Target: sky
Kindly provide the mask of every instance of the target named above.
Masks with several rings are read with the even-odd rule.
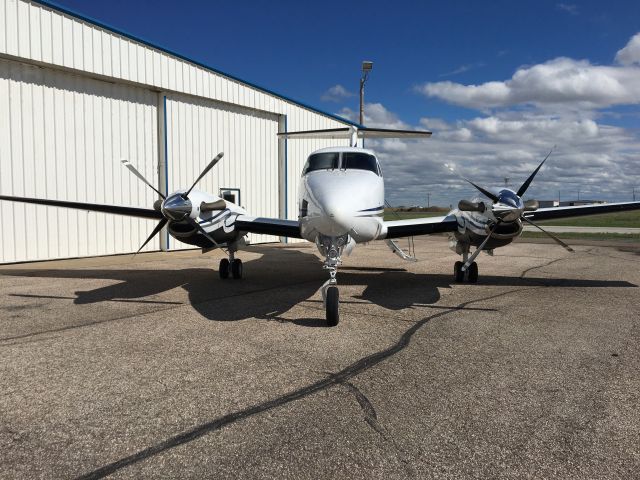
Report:
[[[634,187],[640,200],[640,3],[636,1],[581,2],[533,1],[455,2],[405,1],[250,1],[237,2],[112,0],[105,2],[58,0],[58,4],[235,76],[326,111],[357,121],[360,65],[364,59],[375,62],[365,90],[365,125],[378,127],[430,129],[434,134],[429,140],[371,140],[365,145],[378,153],[385,176],[387,200],[394,205],[426,205],[428,193],[432,204],[448,206],[476,195],[472,188],[443,165],[448,164],[459,174],[495,191],[507,185],[515,190],[553,148],[553,152],[527,193],[527,198],[541,199],[631,201]]]

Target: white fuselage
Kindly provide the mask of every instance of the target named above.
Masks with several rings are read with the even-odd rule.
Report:
[[[319,236],[335,238],[347,235],[357,243],[367,242],[380,237],[384,232],[383,216],[384,212],[384,181],[375,155],[369,150],[350,147],[339,147],[320,150],[311,154],[340,153],[340,162],[333,168],[323,168],[303,173],[300,181],[299,196],[299,218],[302,237],[309,241],[316,242]],[[374,159],[377,171],[360,168],[350,168],[342,159],[343,153],[368,155]]]

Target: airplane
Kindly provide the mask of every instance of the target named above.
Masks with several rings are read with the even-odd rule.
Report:
[[[390,221],[383,220],[385,199],[383,174],[375,152],[357,146],[358,139],[373,138],[426,138],[432,134],[427,131],[382,129],[350,126],[343,128],[280,133],[280,137],[292,139],[303,138],[350,139],[351,146],[340,146],[320,149],[310,154],[303,169],[300,181],[298,220],[254,217],[240,206],[214,195],[194,189],[196,185],[223,157],[223,152],[213,158],[189,188],[178,190],[166,196],[157,189],[127,160],[122,160],[123,165],[160,196],[151,209],[0,195],[2,200],[117,214],[160,220],[138,251],[139,252],[166,226],[170,235],[185,243],[202,248],[204,252],[218,248],[226,251],[227,257],[220,260],[219,273],[221,278],[243,278],[243,264],[236,254],[246,244],[245,235],[252,233],[304,239],[315,244],[324,260],[323,268],[328,270],[329,278],[321,288],[328,327],[339,324],[339,296],[337,274],[343,255],[349,255],[356,244],[384,239],[391,251],[407,261],[417,261],[399,247],[393,239],[440,233],[449,235],[450,248],[463,258],[454,264],[454,281],[478,282],[478,267],[475,260],[482,251],[492,254],[494,249],[507,245],[522,233],[524,222],[533,225],[571,252],[572,248],[535,222],[543,220],[640,209],[640,202],[631,202],[569,207],[540,208],[536,200],[523,201],[522,197],[549,156],[551,151],[516,192],[507,188],[494,193],[463,177],[490,201],[478,199],[460,201],[458,207],[444,216]]]

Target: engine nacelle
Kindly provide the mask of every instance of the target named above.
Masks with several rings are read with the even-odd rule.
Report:
[[[513,222],[504,223],[500,223],[491,235],[491,237],[500,240],[504,240],[513,238],[520,235],[523,229],[522,221],[519,219]],[[491,230],[492,226],[487,224],[485,228],[486,233],[489,234]]]

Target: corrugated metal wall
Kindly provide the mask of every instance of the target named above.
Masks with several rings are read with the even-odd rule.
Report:
[[[0,0],[0,193],[146,207],[152,205],[155,195],[117,162],[126,156],[153,182],[159,182],[158,168],[164,148],[158,149],[158,123],[165,120],[157,105],[167,96],[167,133],[169,190],[190,184],[206,161],[219,150],[225,151],[225,160],[200,184],[200,188],[217,194],[220,187],[241,187],[243,205],[253,214],[277,217],[285,210],[289,219],[296,219],[299,174],[307,156],[314,149],[347,142],[303,140],[276,141],[278,125],[291,131],[345,126],[332,117],[189,60],[46,5],[25,0]],[[1,224],[11,226],[8,232],[3,226],[0,262],[134,252],[153,228],[153,222],[106,215],[0,202]],[[275,239],[264,236],[253,236],[253,242]],[[147,249],[159,249],[159,243],[154,240]],[[172,238],[170,247],[180,247]]]
[[[239,188],[241,195],[241,205],[253,215],[278,218],[278,119],[276,115],[212,101],[185,96],[169,95],[166,102],[168,159],[169,168],[168,183],[169,191],[189,187],[209,161],[220,151],[224,151],[224,158],[198,184],[197,189],[219,195],[219,188]],[[251,243],[277,241],[277,237],[262,235],[249,235]],[[191,247],[171,239],[170,248]]]
[[[11,61],[0,60],[0,192],[9,195],[137,206],[151,206],[155,198],[153,193],[120,165],[120,158],[127,158],[149,178],[157,178],[157,95],[147,90],[114,84]],[[0,202],[1,234],[0,262],[120,253],[137,250],[153,228],[153,222],[134,218],[58,208]],[[147,249],[159,249],[158,241],[150,243]]]

